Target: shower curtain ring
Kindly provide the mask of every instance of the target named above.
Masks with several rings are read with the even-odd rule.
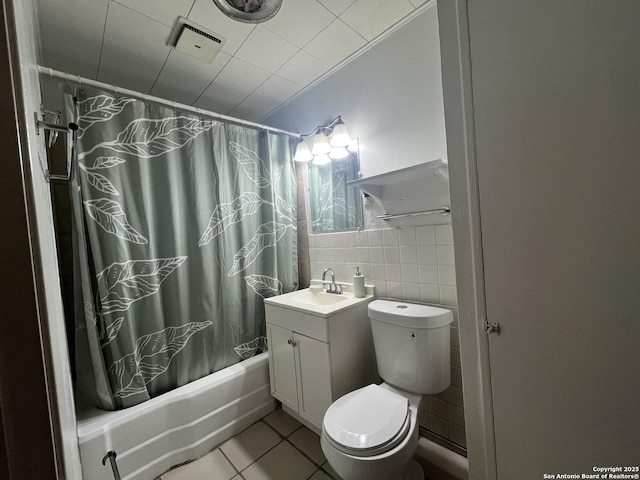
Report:
[[[115,98],[119,97],[118,96],[118,89],[117,85],[113,84],[115,85],[113,85]]]

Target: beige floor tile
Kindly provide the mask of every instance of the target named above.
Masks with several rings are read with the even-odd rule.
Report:
[[[302,427],[296,431],[287,438],[294,446],[310,457],[313,461],[319,465],[323,464],[326,460],[326,459],[321,449],[320,440],[319,436],[306,427]]]
[[[236,475],[236,471],[226,458],[222,454],[218,448],[199,459],[174,469],[162,475],[161,480],[192,480],[196,479],[219,480],[228,480]]]
[[[319,470],[308,480],[332,480],[326,473],[321,470]]]
[[[270,451],[256,462],[240,473],[247,480],[306,480],[318,468],[288,443],[284,441]]]
[[[337,480],[341,480],[341,477],[336,473],[328,462],[324,462],[326,463],[322,464],[322,469],[327,473],[334,479]]]
[[[264,423],[258,422],[226,442],[219,447],[222,451],[236,468],[240,472],[277,444],[281,441],[281,437]]]
[[[292,433],[302,425],[299,422],[281,409],[280,407],[262,419],[277,431],[277,432],[286,437]]]

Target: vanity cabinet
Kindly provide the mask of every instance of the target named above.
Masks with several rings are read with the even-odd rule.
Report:
[[[331,366],[329,344],[271,324],[267,324],[267,334],[272,356],[270,366],[271,394],[287,407],[296,412],[307,421],[320,427],[324,413],[332,402],[330,370]]]
[[[347,393],[377,380],[377,372],[371,331],[366,306],[374,297],[369,297],[348,308],[334,312],[325,316],[270,303],[275,297],[265,300],[267,331],[269,349],[269,363],[271,394],[281,402],[285,411],[316,432],[320,432],[324,414],[333,401]]]

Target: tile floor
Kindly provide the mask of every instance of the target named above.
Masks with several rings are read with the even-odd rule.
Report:
[[[159,480],[341,480],[327,463],[321,449],[319,437],[279,408],[273,412],[199,459],[175,468],[162,475]]]

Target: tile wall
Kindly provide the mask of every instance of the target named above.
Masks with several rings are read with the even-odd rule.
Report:
[[[309,235],[309,256],[312,279],[320,278],[324,269],[330,267],[335,269],[337,280],[351,283],[355,265],[359,265],[366,278],[366,283],[375,285],[377,298],[441,306],[451,309],[455,318],[451,328],[451,387],[438,395],[426,396],[423,402],[420,422],[422,426],[462,447],[466,446],[464,424],[462,385],[459,342],[457,298],[452,229],[450,225],[424,226]]]

